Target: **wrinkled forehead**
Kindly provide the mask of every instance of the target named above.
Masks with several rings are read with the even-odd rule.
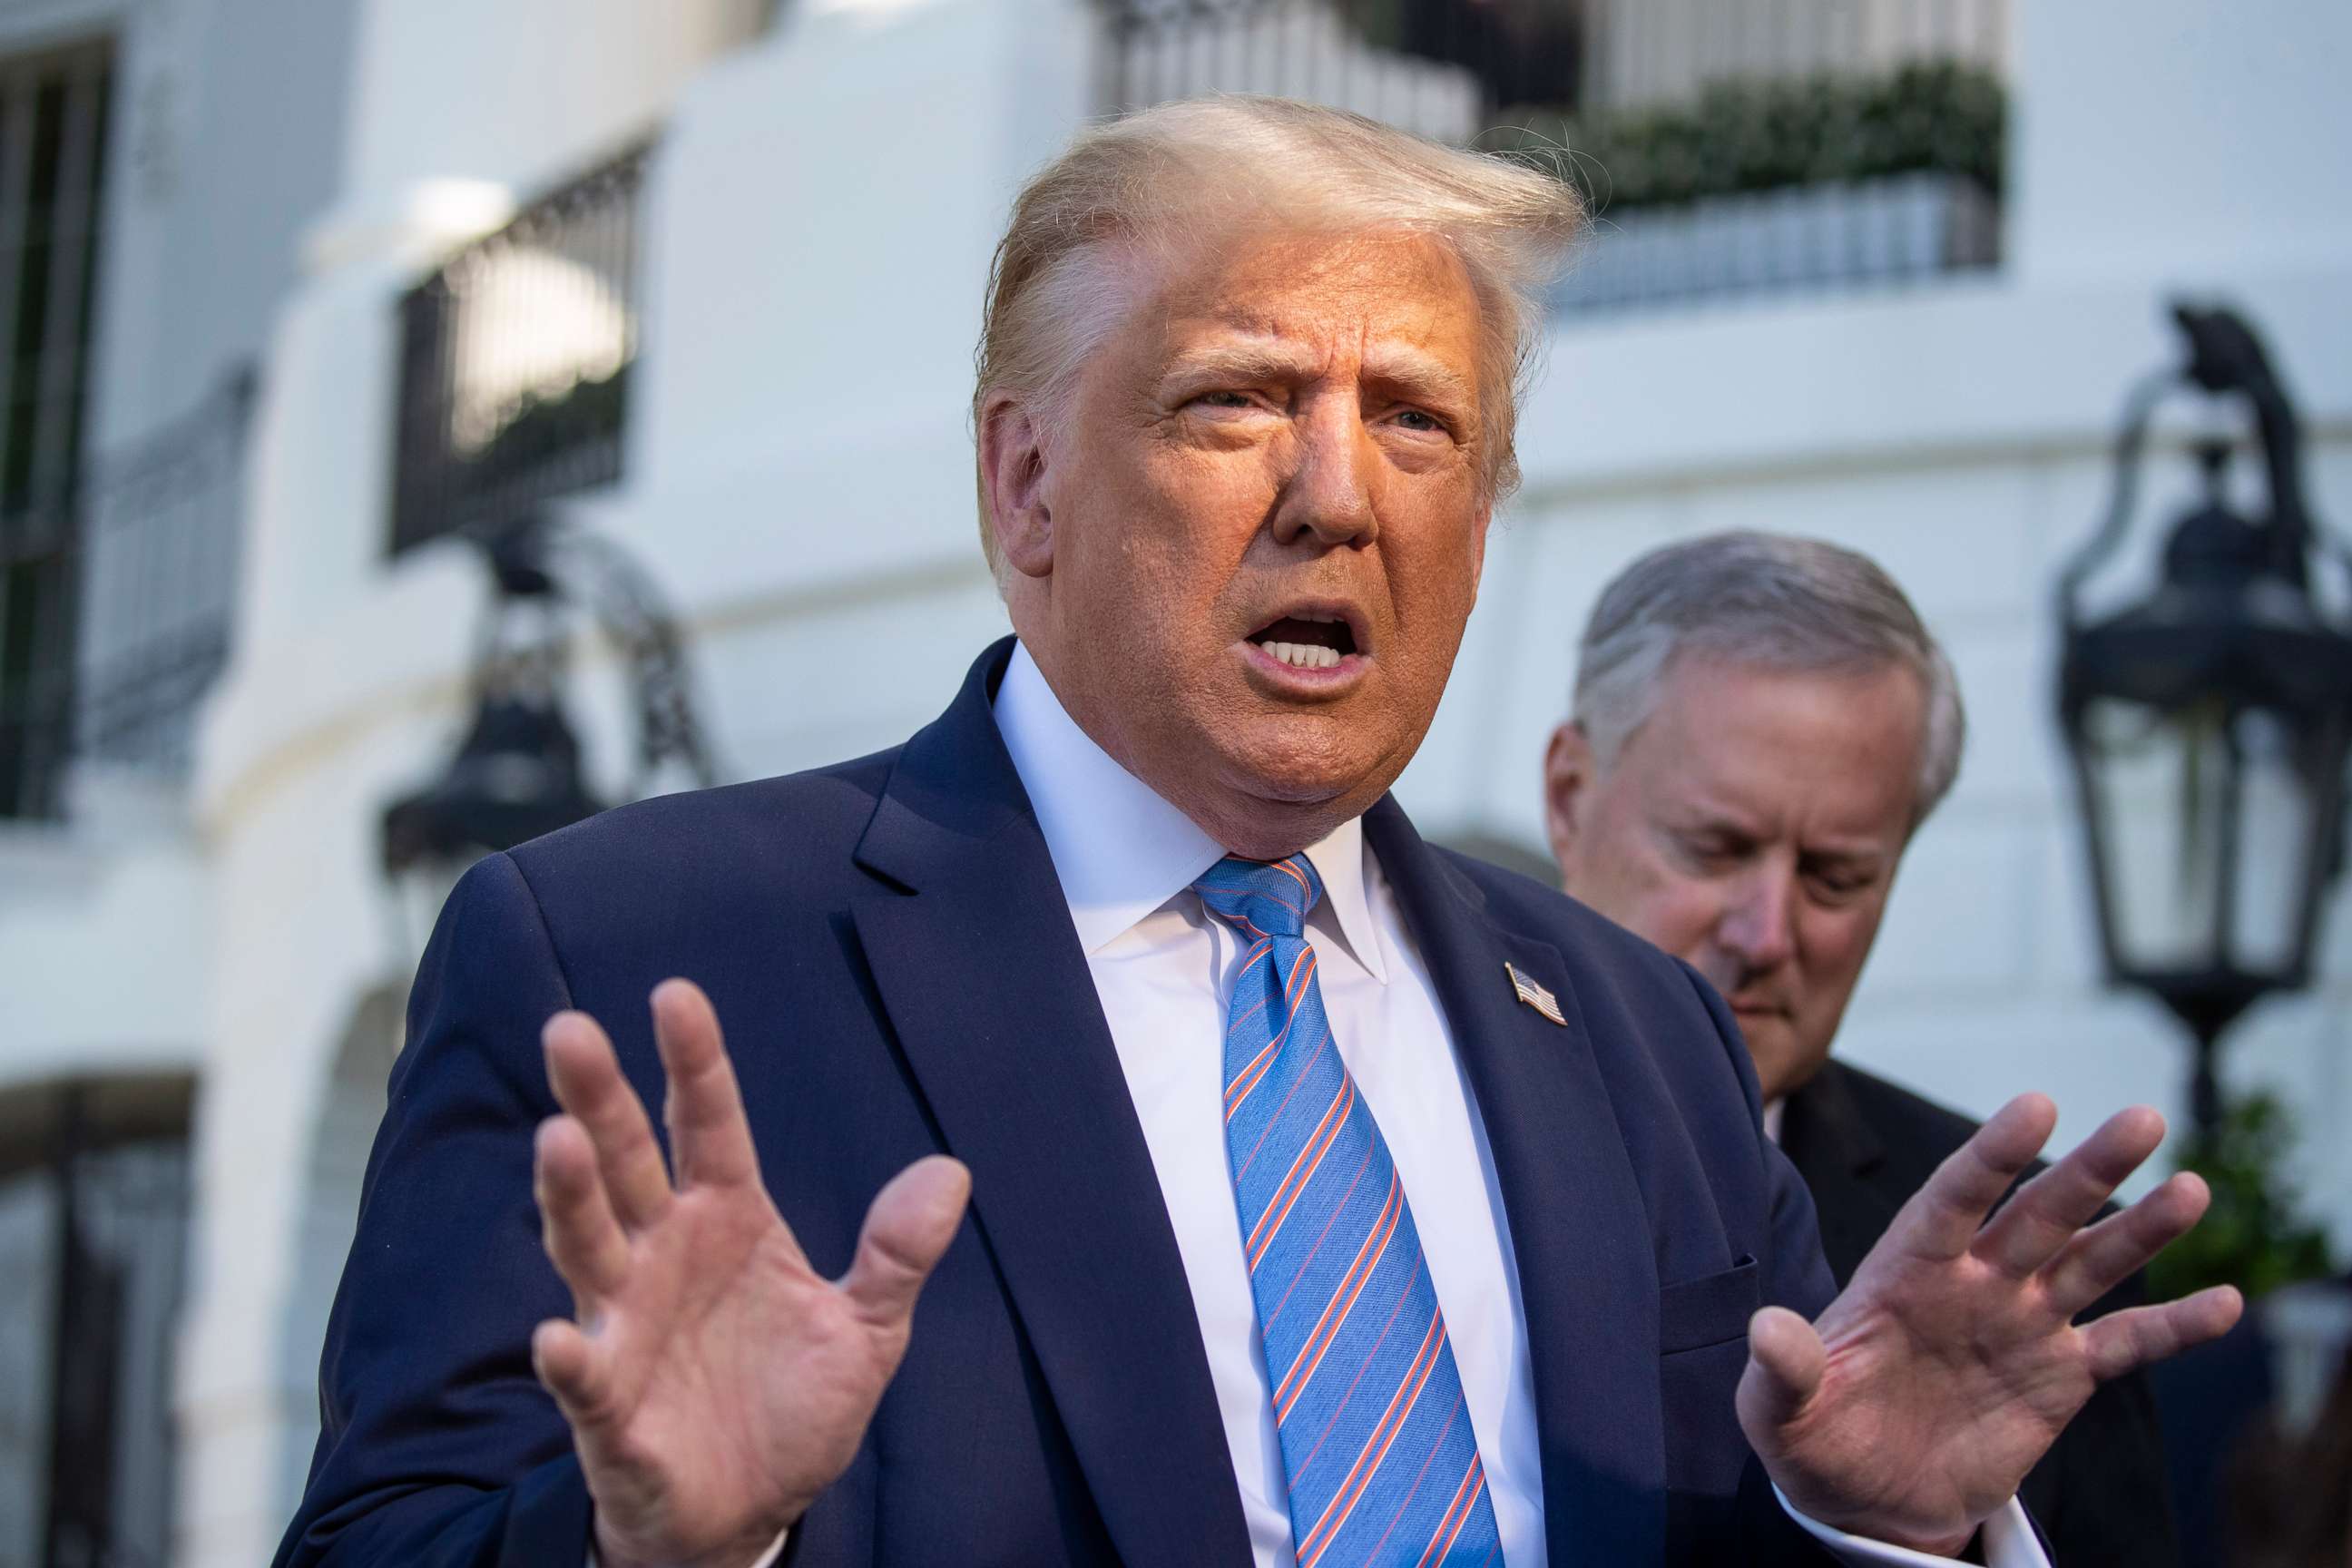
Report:
[[[1916,784],[1927,715],[1926,690],[1915,673],[1897,659],[1853,668],[1803,667],[1685,648],[1668,658],[1655,682],[1648,710],[1621,749],[1620,763],[1640,757],[1641,788],[1697,791],[1832,818],[1856,829],[1884,817],[1906,819]]]
[[[1176,237],[1160,245],[1129,247],[1117,260],[1128,309],[1110,343],[1133,368],[1162,372],[1188,365],[1291,374],[1346,371],[1409,377],[1474,401],[1481,386],[1484,310],[1468,269],[1454,248],[1434,234],[1396,229],[1303,229],[1258,226]]]

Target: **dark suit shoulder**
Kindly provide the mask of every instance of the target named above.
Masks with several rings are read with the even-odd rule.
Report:
[[[613,808],[509,851],[528,877],[564,874],[578,867],[593,866],[606,877],[617,867],[655,858],[670,865],[681,854],[696,863],[724,858],[748,839],[773,851],[824,847],[847,854],[869,821],[901,747],[806,772],[656,796]]]
[[[1923,1161],[1928,1170],[1966,1142],[1979,1129],[1979,1121],[1876,1075],[1849,1064],[1833,1061],[1824,1066],[1821,1077],[1837,1074],[1860,1113],[1893,1150],[1900,1146],[1907,1158]]]
[[[877,809],[898,753],[886,752],[809,772],[656,797],[613,809],[511,850],[508,854],[533,901],[576,1005],[605,1019],[641,1014],[646,991],[666,975],[712,976],[833,964],[840,944],[828,931],[875,882],[856,862],[856,850]]]

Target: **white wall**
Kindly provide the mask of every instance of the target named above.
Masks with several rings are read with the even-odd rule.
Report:
[[[96,450],[113,454],[190,410],[236,365],[260,353],[275,314],[299,279],[299,235],[333,198],[345,140],[342,103],[350,89],[355,0],[311,0],[293,8],[273,0],[150,0],[123,9],[99,324],[100,351],[91,428]]]
[[[2019,92],[2013,157],[2017,267],[2035,279],[2161,277],[2182,281],[2248,271],[2340,268],[2352,247],[2352,160],[2347,160],[2342,63],[2352,55],[2352,7],[2327,0],[2067,0],[2017,5]]]

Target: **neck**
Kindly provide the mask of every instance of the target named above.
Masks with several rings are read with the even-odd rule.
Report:
[[[1370,807],[1386,790],[1386,779],[1367,779],[1347,792],[1311,798],[1296,798],[1263,794],[1264,780],[1217,777],[1215,770],[1166,770],[1152,765],[1150,748],[1138,744],[1119,702],[1097,702],[1083,683],[1065,679],[1052,649],[1024,636],[1023,640],[1045,683],[1072,722],[1103,752],[1231,854],[1270,862],[1301,851]]]

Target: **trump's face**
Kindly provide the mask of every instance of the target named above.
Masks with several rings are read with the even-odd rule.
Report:
[[[1700,970],[1731,1004],[1769,1099],[1797,1088],[1824,1062],[1880,923],[1913,820],[1926,713],[1922,683],[1901,667],[1859,675],[1787,672],[1702,659],[1675,659],[1663,675],[1655,708],[1602,769],[1580,730],[1566,725],[1552,739],[1546,780],[1549,828],[1568,892]]]
[[[1000,401],[982,410],[983,464],[1000,545],[1014,573],[1007,597],[1016,628],[1067,710],[1098,743],[1233,851],[1268,857],[1294,851],[1374,802],[1407,763],[1433,719],[1476,593],[1490,510],[1481,391],[1479,306],[1465,268],[1442,243],[1406,235],[1275,235],[1211,240],[1141,285],[1115,333],[1090,355],[1058,422]]]

